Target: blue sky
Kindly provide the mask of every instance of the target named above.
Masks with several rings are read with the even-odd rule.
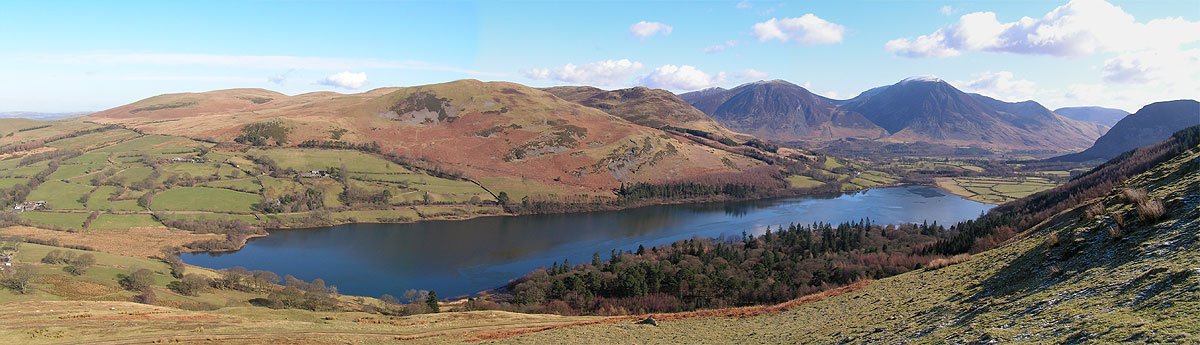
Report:
[[[834,98],[849,98],[866,89],[916,75],[935,75],[961,88],[1011,101],[1033,99],[1048,106],[1103,105],[1132,111],[1152,101],[1200,96],[1200,1],[1127,1],[1078,0],[1067,1],[781,1],[455,2],[353,1],[60,2],[54,1],[5,3],[0,19],[0,111],[62,111],[101,110],[159,94],[243,87],[264,88],[291,94],[323,90],[353,93],[380,87],[418,85],[468,78],[509,81],[535,86],[586,84],[608,89],[642,85],[680,92],[714,86],[730,87],[757,79],[784,79]]]

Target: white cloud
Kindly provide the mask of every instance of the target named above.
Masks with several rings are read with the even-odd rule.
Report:
[[[644,39],[661,32],[664,35],[668,35],[672,33],[674,27],[658,22],[653,22],[641,21],[630,26],[629,29],[630,33],[642,39]]]
[[[713,75],[698,69],[693,66],[685,65],[678,66],[674,65],[664,65],[657,68],[651,73],[639,78],[638,84],[649,87],[667,89],[675,91],[690,91],[714,86],[725,81],[726,77],[724,72]]]
[[[709,46],[703,49],[702,51],[707,54],[711,54],[725,50],[733,47],[738,44],[738,40],[728,40],[722,44]]]
[[[268,77],[267,80],[272,83],[279,84],[281,85],[289,79],[288,75],[292,72],[288,70],[288,72],[280,74],[273,75]]]
[[[946,16],[949,16],[953,14],[953,8],[949,5],[945,5],[940,9],[940,13]]]
[[[1102,69],[1103,76],[1106,81],[1121,83],[1147,83],[1183,85],[1190,84],[1194,85],[1200,84],[1197,80],[1200,69],[1200,49],[1180,50],[1152,50],[1126,53],[1106,60]]]
[[[1064,95],[1068,99],[1076,101],[1089,102],[1094,102],[1102,99],[1106,90],[1105,86],[1101,84],[1071,84],[1068,88]]]
[[[741,9],[745,9],[750,8],[754,5],[747,0],[742,0],[735,5],[736,8]]]
[[[365,72],[353,73],[347,71],[331,75],[317,82],[318,84],[347,89],[358,89],[364,86],[367,82],[367,77]]]
[[[625,84],[628,78],[644,67],[642,63],[625,59],[600,61],[581,65],[567,64],[559,67],[521,70],[522,74],[531,79],[540,80],[551,80],[559,82],[603,86]]]
[[[214,54],[139,53],[119,54],[97,53],[95,54],[47,54],[26,56],[25,59],[37,63],[48,63],[78,65],[106,65],[205,66],[213,66],[275,70],[283,68],[297,70],[318,70],[327,71],[344,70],[387,69],[441,71],[484,76],[503,76],[503,74],[470,70],[413,60],[388,60],[287,56],[224,55]]]
[[[1103,83],[1082,83],[1070,84],[1063,90],[1039,90],[1037,100],[1052,109],[1064,106],[1101,106],[1121,109],[1132,112],[1137,110],[1144,106],[1155,102],[1179,99],[1195,99],[1200,92],[1200,85],[1193,84],[1178,84],[1152,88],[1142,84],[1101,82]]]
[[[810,13],[797,18],[787,18],[779,19],[773,18],[765,22],[757,23],[753,27],[753,34],[761,42],[772,40],[778,40],[784,42],[793,42],[803,45],[828,44],[839,43],[843,41],[844,26],[824,20]]]
[[[723,51],[727,49],[727,47],[723,45],[712,45],[714,46],[709,46],[704,48],[702,51],[707,54],[712,54],[718,52]]]
[[[1038,18],[1025,17],[1013,22],[1000,22],[994,12],[977,12],[964,15],[956,23],[939,29],[933,33],[912,38],[902,38],[889,41],[885,45],[886,50],[905,57],[953,57],[964,51],[981,51],[1071,57],[1087,56],[1099,52],[1121,52],[1148,49],[1176,48],[1184,44],[1200,41],[1200,22],[1190,22],[1179,17],[1156,19],[1143,23],[1136,22],[1132,16],[1120,8],[1102,0],[1074,0]]]
[[[746,69],[736,74],[738,78],[744,80],[760,80],[767,77],[769,74],[765,72],[760,71],[753,69]]]
[[[963,82],[957,81],[953,84],[960,85],[965,89],[1008,101],[1018,100],[1025,100],[1037,93],[1036,84],[1032,81],[1014,78],[1014,74],[1008,71],[1003,71],[995,72],[988,71],[976,74],[973,74],[974,80]]]
[[[835,91],[831,90],[829,90],[822,93],[820,94],[823,96],[832,99],[839,99],[841,98],[839,93]]]

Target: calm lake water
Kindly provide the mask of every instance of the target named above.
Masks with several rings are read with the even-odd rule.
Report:
[[[694,237],[741,236],[742,232],[761,234],[769,226],[818,222],[839,223],[868,217],[876,224],[918,223],[926,221],[950,224],[976,217],[993,206],[967,200],[924,185],[875,189],[832,197],[807,197],[754,201],[654,206],[618,211],[503,217],[489,217],[457,221],[428,221],[409,224],[355,224],[313,229],[272,231],[270,236],[253,240],[240,251],[221,254],[184,254],[184,260],[189,264],[218,269],[240,266],[253,270],[266,270],[307,280],[322,278],[345,294],[377,296],[387,293],[398,297],[407,289],[435,290],[442,297],[461,296],[497,287],[534,269],[567,259],[573,264],[589,262],[595,252],[607,259],[612,249],[635,250],[639,245],[652,246]]]

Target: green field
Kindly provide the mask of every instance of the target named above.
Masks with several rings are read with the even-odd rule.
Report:
[[[831,170],[840,167],[844,166],[840,161],[840,160],[834,157],[830,156],[826,156],[826,159],[824,163],[824,168],[828,170]]]
[[[70,229],[79,229],[88,216],[88,213],[70,213],[48,212],[32,211],[34,212],[24,212],[20,214],[21,218],[37,224],[41,224]]]
[[[824,184],[823,183],[806,176],[798,175],[787,176],[787,180],[792,188],[809,188],[818,187]]]
[[[216,188],[194,187],[182,187],[172,189],[156,194],[153,199],[152,208],[156,210],[190,210],[226,212],[252,212],[251,207],[263,199],[258,195]]]
[[[64,162],[67,164],[96,165],[102,165],[107,164],[107,160],[110,155],[111,154],[99,152],[90,152],[71,159]]]
[[[1056,184],[1044,178],[1034,177],[1006,178],[972,177],[962,177],[949,179],[938,179],[938,185],[942,188],[971,200],[995,204],[1000,204],[1027,196],[1040,191],[1053,188]]]
[[[103,165],[61,165],[56,171],[47,177],[47,180],[65,180],[93,172],[102,170],[105,166]]]
[[[107,211],[105,210],[124,211],[138,211],[145,210],[141,206],[137,205],[137,201],[133,199],[109,201],[108,198],[113,194],[121,191],[121,188],[113,186],[99,186],[93,193],[89,199],[87,207],[90,210]]]
[[[126,183],[132,183],[143,180],[150,176],[154,170],[153,168],[146,166],[134,166],[125,169],[117,173],[115,176],[125,179]]]
[[[92,188],[91,186],[55,181],[46,181],[39,186],[30,193],[26,200],[33,201],[43,200],[47,202],[47,207],[54,209],[68,209],[81,210],[85,207],[78,201],[82,196],[91,192]]]
[[[251,193],[258,193],[262,188],[262,187],[255,178],[243,178],[235,180],[222,180],[205,183],[203,186],[209,187],[233,189],[234,190]]]
[[[262,185],[263,195],[269,198],[276,198],[288,194],[292,194],[304,191],[303,185],[290,179],[275,178],[263,175],[265,176],[259,176],[258,178]]]
[[[5,189],[10,188],[18,184],[23,184],[27,183],[30,179],[20,178],[0,178],[0,189]]]

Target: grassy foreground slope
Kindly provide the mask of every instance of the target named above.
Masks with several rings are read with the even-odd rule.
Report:
[[[522,343],[727,343],[749,341],[771,343],[945,343],[994,342],[1050,343],[1123,342],[1148,343],[1195,343],[1200,341],[1200,211],[1200,148],[1193,148],[1117,187],[1111,193],[1055,215],[998,248],[975,255],[968,261],[937,270],[921,270],[877,281],[866,288],[805,305],[778,314],[736,319],[714,318],[662,322],[659,327],[615,323],[556,329],[503,340]],[[1142,219],[1135,203],[1123,191],[1127,188],[1149,191],[1147,200],[1161,200],[1165,206],[1165,214],[1156,220]]]

